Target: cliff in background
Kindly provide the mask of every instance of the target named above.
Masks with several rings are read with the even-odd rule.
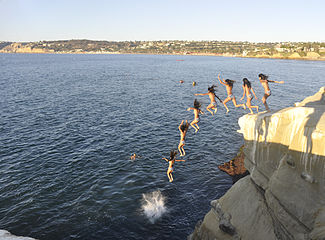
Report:
[[[231,239],[254,240],[283,239],[287,240],[325,239],[325,87],[322,87],[315,95],[307,98],[303,101],[283,110],[266,113],[254,114],[247,114],[239,119],[240,131],[243,135],[245,140],[245,166],[251,174],[239,180],[222,198],[211,202],[211,209],[202,222],[198,223],[190,239]]]
[[[325,43],[319,42],[282,42],[274,43],[266,42],[262,43],[244,42],[220,41],[197,41],[175,40],[151,41],[97,41],[82,39],[78,40],[67,40],[49,41],[27,42],[0,42],[0,53],[56,53],[60,54],[64,53],[97,54],[159,54],[182,55],[198,55],[215,56],[238,57],[294,59],[311,60],[325,60]]]

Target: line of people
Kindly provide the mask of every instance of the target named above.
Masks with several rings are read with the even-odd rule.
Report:
[[[232,92],[234,80],[226,79],[221,79],[218,73],[218,79],[220,83],[226,87],[227,94],[227,98],[223,101],[216,95],[215,90],[215,84],[208,88],[208,93],[198,93],[194,96],[203,96],[208,95],[210,99],[210,103],[206,108],[213,116],[217,111],[217,105],[216,98],[221,102],[226,109],[226,113],[228,113],[229,109],[226,104],[228,102],[232,100],[235,107],[243,107],[244,109],[248,108],[253,115],[253,108],[258,112],[259,108],[258,106],[251,106],[251,100],[253,99],[253,95],[257,100],[257,97],[254,91],[250,82],[247,78],[243,78],[243,97],[239,100],[243,100],[246,94],[246,104],[237,104],[236,99]],[[186,155],[184,148],[185,144],[185,139],[189,126],[193,127],[196,134],[199,130],[200,114],[205,114],[201,109],[201,104],[196,98],[194,101],[194,106],[187,108],[187,112],[193,110],[194,116],[194,120],[190,123],[186,120],[182,120],[182,121],[178,128],[180,132],[180,141],[178,146],[178,150],[181,157]],[[269,108],[265,100],[271,95],[271,92],[268,83],[284,83],[284,81],[279,81],[269,80],[265,74],[260,73],[258,76],[260,81],[264,89],[264,95],[262,101],[264,105],[266,110],[269,111]],[[169,159],[162,158],[169,163],[167,174],[170,182],[174,181],[173,180],[172,171],[173,173],[173,166],[176,161],[181,161],[185,162],[185,160],[176,159],[177,151],[175,150],[171,150]]]

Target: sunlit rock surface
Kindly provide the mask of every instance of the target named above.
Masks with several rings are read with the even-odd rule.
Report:
[[[325,87],[322,87],[314,96],[308,97],[300,103],[296,103],[295,107],[291,107],[277,111],[266,112],[257,114],[247,114],[239,119],[240,131],[243,135],[245,140],[245,158],[244,163],[250,174],[236,183],[222,198],[211,202],[212,209],[205,217],[202,224],[196,226],[194,233],[190,237],[194,239],[245,239],[249,240],[272,239],[325,239]]]
[[[34,238],[26,237],[17,236],[13,235],[9,232],[5,230],[0,230],[0,239],[3,240],[35,240]]]

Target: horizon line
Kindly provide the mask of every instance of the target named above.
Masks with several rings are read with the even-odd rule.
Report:
[[[98,40],[81,38],[79,39],[75,38],[77,39],[69,39],[49,40],[27,41],[14,41],[0,40],[0,42],[21,43],[28,43],[41,42],[45,42],[54,41],[52,42],[59,41],[71,41],[78,40],[78,41],[82,40],[93,41],[112,42],[150,42],[169,41],[179,41],[198,42],[210,42],[214,41],[219,42],[233,42],[252,43],[325,43],[325,40],[319,41],[258,41],[236,40],[188,40],[172,39],[166,40],[168,39],[154,40]]]

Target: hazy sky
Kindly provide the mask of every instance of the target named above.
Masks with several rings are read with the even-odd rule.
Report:
[[[51,40],[81,39],[118,41],[129,40],[218,40],[264,42],[287,41],[325,41],[325,0],[243,0],[110,0],[0,0],[0,41],[28,41]]]

